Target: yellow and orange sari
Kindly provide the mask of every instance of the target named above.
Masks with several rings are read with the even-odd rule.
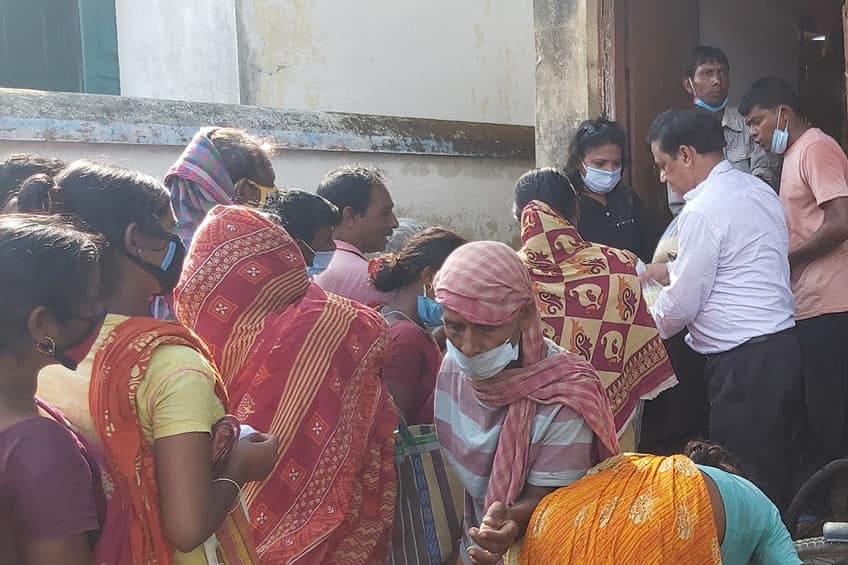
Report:
[[[245,488],[254,536],[262,563],[335,564],[381,563],[388,557],[397,487],[393,456],[397,413],[378,375],[389,343],[388,326],[377,312],[326,292],[309,282],[304,261],[295,241],[283,229],[256,211],[236,206],[214,207],[196,233],[175,296],[176,315],[209,344],[230,393],[230,408],[242,422],[280,437],[279,462],[269,479]]]
[[[536,286],[537,300],[542,317],[544,335],[566,349],[579,354],[593,365],[605,387],[619,437],[627,430],[641,400],[650,400],[677,383],[667,352],[645,303],[635,269],[636,259],[632,254],[603,245],[586,242],[572,225],[542,201],[532,201],[523,210],[521,221],[521,237],[524,245],[520,253]],[[622,438],[622,448],[634,450],[633,437],[629,442]]]
[[[146,376],[149,363],[155,349],[161,345],[181,345],[193,348],[211,360],[211,355],[197,336],[180,324],[141,317],[132,317],[120,324],[104,340],[95,355],[89,392],[89,405],[95,428],[102,443],[104,469],[103,476],[104,492],[107,503],[107,516],[124,516],[113,529],[106,530],[99,544],[109,558],[98,565],[131,565],[141,564],[169,565],[174,562],[174,547],[165,539],[161,524],[155,466],[152,450],[145,440],[137,418],[135,398],[140,383]],[[247,518],[241,508],[230,513],[216,533],[218,539],[220,556],[227,565],[253,565],[258,561]],[[227,406],[227,396],[223,383],[217,378],[215,385],[216,395]]]
[[[535,510],[528,525],[520,555],[521,564],[572,565],[670,564],[681,565],[716,565],[722,563],[721,552],[709,493],[702,474],[691,460],[681,454],[669,457],[634,454],[625,454],[608,459],[588,472],[586,477],[545,497]]]

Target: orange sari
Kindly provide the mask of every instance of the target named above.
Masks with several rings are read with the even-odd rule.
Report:
[[[397,487],[393,458],[396,412],[379,376],[389,342],[387,324],[376,311],[323,291],[309,282],[304,261],[296,243],[284,230],[254,210],[235,206],[213,208],[195,235],[175,297],[176,315],[209,344],[232,397],[230,407],[242,421],[280,437],[280,458],[272,475],[264,482],[245,489],[254,534],[262,563],[381,564],[387,559]]]
[[[116,561],[116,565],[169,565],[173,563],[175,549],[165,538],[162,530],[154,459],[151,448],[145,440],[137,419],[135,398],[139,385],[146,376],[148,365],[155,349],[165,344],[189,346],[212,359],[205,346],[191,331],[177,323],[159,321],[153,318],[133,317],[120,324],[103,341],[95,356],[89,393],[89,404],[97,433],[102,443],[108,474],[104,483],[108,514],[114,512],[130,515],[127,532],[109,532],[120,539],[108,540],[109,544],[120,547],[121,557]],[[216,533],[224,562],[228,565],[251,564],[258,562],[246,517],[240,509],[231,513]],[[222,404],[227,405],[227,394],[219,377],[214,385]]]
[[[691,460],[681,455],[668,457],[634,454],[625,454],[608,459],[588,472],[586,477],[545,497],[535,510],[528,525],[521,552],[521,564],[570,565],[668,564],[683,565],[719,565],[722,559],[710,497],[702,474]]]

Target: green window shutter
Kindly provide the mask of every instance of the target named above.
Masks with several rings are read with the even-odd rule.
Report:
[[[82,74],[83,92],[94,93],[119,95],[120,91],[115,4],[115,0],[79,0],[80,27],[82,50]]]
[[[45,0],[0,0],[0,87],[29,88],[56,91],[77,92],[81,91],[81,55],[78,12],[76,2]]]

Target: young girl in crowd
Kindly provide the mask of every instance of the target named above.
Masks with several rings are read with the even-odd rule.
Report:
[[[369,266],[371,280],[375,288],[391,297],[381,311],[391,325],[392,354],[382,373],[382,379],[387,384],[401,414],[408,425],[433,423],[433,404],[436,379],[442,360],[441,350],[430,332],[442,325],[442,308],[433,298],[433,278],[449,255],[466,241],[456,234],[443,228],[433,227],[414,235],[397,254],[390,253],[373,260]]]
[[[0,261],[5,267],[0,272],[0,437],[0,565],[91,565],[103,515],[100,475],[90,464],[71,432],[57,421],[39,415],[34,396],[38,371],[50,363],[71,363],[91,346],[90,334],[103,313],[98,302],[99,248],[94,238],[56,219],[18,215],[0,216]]]
[[[192,565],[253,563],[257,561],[245,514],[235,507],[242,484],[266,478],[276,460],[276,439],[264,434],[252,434],[239,441],[238,427],[223,419],[228,398],[207,347],[191,332],[179,324],[158,321],[148,316],[150,297],[171,292],[180,276],[185,250],[178,234],[167,191],[161,183],[140,173],[79,160],[53,179],[43,176],[31,178],[22,188],[21,196],[40,198],[48,212],[76,215],[94,232],[102,234],[108,244],[102,259],[102,297],[108,314],[92,328],[97,336],[91,353],[79,365],[78,371],[41,371],[39,394],[64,410],[74,424],[101,445],[110,479],[106,489],[108,510],[119,509],[126,526],[108,541],[115,547],[115,563],[139,565],[149,563]],[[236,444],[227,457],[225,446]]]

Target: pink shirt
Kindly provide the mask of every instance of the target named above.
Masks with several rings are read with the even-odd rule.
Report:
[[[821,205],[837,198],[848,197],[848,158],[835,140],[817,128],[812,128],[803,134],[785,153],[780,190],[780,196],[785,209],[791,250],[806,242],[822,226],[824,215]],[[827,255],[818,259],[809,265],[792,284],[796,305],[796,319],[805,319],[827,314],[848,311],[848,241]]]
[[[336,240],[336,251],[327,270],[316,277],[315,281],[324,291],[339,295],[372,307],[380,306],[387,302],[386,296],[374,288],[370,281],[368,273],[368,261],[360,250],[347,242]]]

